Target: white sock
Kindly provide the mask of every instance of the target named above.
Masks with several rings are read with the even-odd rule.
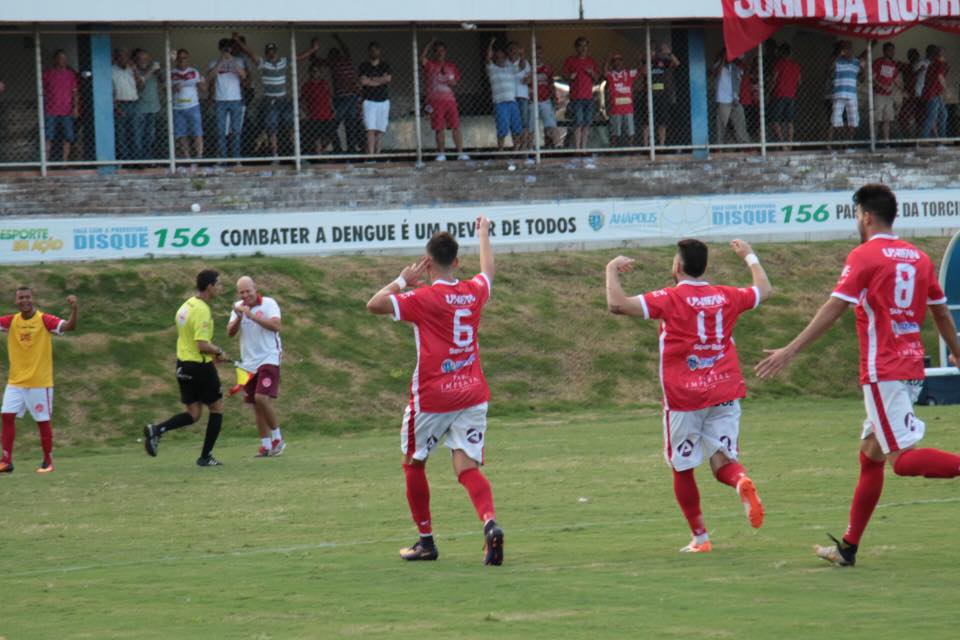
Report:
[[[702,544],[708,541],[710,539],[709,538],[708,534],[704,533],[696,536],[694,536],[695,542],[698,544]]]
[[[261,438],[261,443],[264,448],[269,449],[273,446],[272,445],[271,438],[267,437],[263,438]]]
[[[280,430],[279,426],[272,430],[272,439],[275,440],[282,440],[281,430]]]

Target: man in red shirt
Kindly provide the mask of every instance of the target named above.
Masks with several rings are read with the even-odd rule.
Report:
[[[583,37],[578,37],[575,42],[576,55],[567,57],[562,68],[562,73],[570,81],[570,90],[569,94],[574,126],[574,140],[576,149],[581,150],[586,147],[589,129],[593,121],[594,109],[593,87],[595,82],[599,81],[601,75],[599,66],[593,58],[588,55],[589,41]]]
[[[458,107],[454,90],[460,80],[460,73],[456,65],[446,60],[447,50],[445,43],[431,39],[422,52],[420,61],[423,68],[426,88],[426,100],[430,113],[431,127],[435,133],[437,152],[437,161],[446,161],[445,148],[446,130],[450,128],[459,160],[469,160],[469,156],[464,155]],[[433,60],[428,56],[432,48]]]
[[[943,100],[943,95],[946,85],[946,79],[949,69],[942,54],[942,49],[936,45],[928,45],[926,52],[928,62],[921,97],[926,109],[926,117],[924,122],[922,136],[926,138],[933,137],[947,138],[947,110]]]
[[[736,489],[752,526],[759,529],[765,513],[754,484],[739,461],[740,399],[747,395],[732,334],[739,314],[756,307],[771,294],[772,288],[763,268],[748,244],[740,240],[731,241],[732,249],[749,264],[754,286],[743,288],[713,285],[700,279],[707,267],[708,247],[698,240],[687,239],[679,242],[671,270],[676,286],[628,298],[621,287],[618,274],[630,272],[635,260],[621,256],[609,262],[606,269],[607,306],[612,313],[660,320],[660,374],[663,391],[665,457],[673,472],[675,496],[694,536],[691,542],[679,551],[694,553],[711,552],[712,546],[701,514],[699,493],[693,469],[701,464],[705,455],[717,480]]]
[[[880,124],[881,135],[885,141],[889,142],[891,125],[895,117],[894,89],[899,83],[901,65],[895,59],[895,45],[891,42],[886,42],[883,47],[883,56],[875,60],[873,64],[873,74],[875,121]]]
[[[62,161],[68,161],[71,145],[75,139],[75,122],[79,115],[79,104],[78,81],[76,72],[68,66],[67,52],[61,49],[55,52],[53,59],[53,66],[42,73],[44,112],[44,132],[47,158],[51,158],[52,142],[58,139],[62,140]]]
[[[437,560],[438,551],[432,535],[429,487],[425,471],[426,459],[442,438],[451,451],[454,470],[469,496],[483,525],[485,565],[502,565],[504,532],[496,523],[491,486],[480,470],[483,461],[489,391],[480,362],[478,335],[481,313],[490,296],[495,266],[490,240],[490,221],[479,216],[475,222],[479,244],[481,272],[469,281],[459,281],[454,274],[459,265],[458,242],[447,232],[436,232],[427,244],[427,255],[402,271],[399,277],[376,293],[366,305],[369,311],[413,324],[417,350],[417,363],[410,386],[410,400],[402,421],[401,446],[409,507],[421,536],[415,544],[400,551],[403,560]],[[432,274],[433,284],[402,293],[409,286],[416,287],[427,270]]]
[[[336,123],[332,100],[332,95],[330,85],[322,76],[322,69],[320,64],[314,62],[309,69],[309,78],[303,85],[301,89],[301,97],[306,115],[303,131],[304,137],[304,147],[307,154],[315,153],[321,156],[333,141],[336,131]]]
[[[607,101],[610,133],[610,147],[617,147],[624,143],[629,146],[634,144],[635,128],[633,113],[634,109],[633,102],[634,85],[639,77],[639,69],[625,69],[623,57],[620,53],[615,53],[607,62],[605,66],[605,75],[608,97]]]
[[[796,112],[796,97],[798,88],[801,81],[801,67],[791,56],[791,46],[784,42],[779,49],[779,58],[774,65],[773,88],[773,101],[771,107],[771,119],[774,136],[778,141],[792,143],[794,139],[794,124]]]
[[[929,256],[892,233],[898,205],[894,194],[886,185],[872,184],[861,187],[853,196],[861,244],[849,254],[835,290],[803,331],[785,347],[773,351],[755,367],[760,378],[769,378],[784,369],[801,350],[823,336],[851,305],[856,307],[856,327],[860,345],[860,377],[867,415],[860,440],[860,477],[853,496],[848,527],[841,541],[831,537],[835,545],[814,547],[817,556],[839,566],[854,566],[859,542],[883,490],[885,462],[889,459],[896,475],[948,478],[960,476],[960,455],[930,448],[915,448],[925,433],[925,425],[912,411],[924,377],[924,349],[920,334],[927,308],[931,311],[938,331],[949,347],[955,363],[960,357],[958,334]]]
[[[554,68],[544,61],[544,54],[542,45],[537,44],[536,53],[538,65],[536,70],[537,102],[540,123],[543,128],[546,147],[560,148],[566,133],[565,129],[561,130],[557,125],[555,99]],[[535,81],[531,77],[529,82]]]

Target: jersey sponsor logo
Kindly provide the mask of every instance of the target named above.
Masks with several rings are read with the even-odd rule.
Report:
[[[730,437],[726,435],[722,435],[720,439],[721,444],[725,447],[727,451],[733,453],[734,451],[733,443]]]
[[[710,307],[719,306],[727,303],[727,298],[722,294],[713,294],[715,295],[703,296],[689,296],[685,299],[688,305],[695,308]]]
[[[708,357],[701,357],[695,354],[689,355],[687,358],[687,366],[692,371],[696,371],[702,369],[712,368],[718,361],[724,357],[724,353],[722,352],[714,356]]]
[[[476,429],[472,428],[468,429],[466,437],[467,441],[473,444],[479,444],[483,439],[483,433]]]
[[[677,452],[683,457],[689,457],[693,452],[694,448],[693,443],[687,438],[677,446]]]
[[[441,371],[445,374],[453,373],[471,365],[476,361],[476,352],[465,359],[456,361],[451,359],[445,359],[441,365]]]
[[[472,294],[445,294],[445,302],[449,305],[462,306],[471,305],[476,302],[476,297]]]
[[[185,325],[189,314],[187,309],[183,309],[177,316],[177,322],[181,325]]]
[[[34,408],[37,413],[43,412],[44,410],[44,405],[39,403],[34,407]]]
[[[918,421],[915,416],[912,412],[906,414],[904,418],[905,426],[910,432],[916,432],[918,428]]]
[[[272,386],[272,379],[268,377],[264,377],[266,378],[263,378],[261,383],[264,388],[268,388]]]
[[[920,325],[917,323],[907,321],[903,322],[891,321],[892,328],[894,336],[899,336],[920,333]]]
[[[437,437],[433,435],[428,437],[426,443],[426,447],[428,452],[432,450],[438,443],[439,441]]]
[[[886,247],[881,250],[884,256],[891,259],[900,259],[916,261],[920,259],[920,253],[917,249],[889,247]]]

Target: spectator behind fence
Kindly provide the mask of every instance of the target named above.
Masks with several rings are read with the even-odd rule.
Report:
[[[921,61],[919,51],[912,47],[907,53],[907,62],[901,66],[904,96],[898,119],[903,135],[909,138],[916,138],[919,124],[923,116],[923,106],[919,96],[921,91],[924,77],[920,70],[925,70],[925,61]],[[920,86],[920,91],[918,91],[918,82]]]
[[[518,146],[522,132],[522,123],[516,99],[516,85],[518,72],[514,66],[510,64],[505,51],[501,48],[494,48],[497,38],[491,38],[485,56],[487,74],[490,84],[494,112],[498,151],[504,151],[506,135],[511,135],[513,147]]]
[[[578,151],[586,148],[589,129],[593,121],[594,113],[594,102],[593,91],[594,83],[600,79],[601,74],[600,69],[596,61],[588,55],[589,41],[584,37],[578,37],[574,44],[576,54],[567,58],[561,71],[570,83],[569,95],[570,99],[569,105],[572,110],[572,117],[574,128],[574,146]]]
[[[889,41],[883,45],[883,55],[874,61],[872,71],[873,75],[875,122],[880,125],[880,135],[884,141],[889,142],[890,138],[891,125],[895,118],[896,113],[895,96],[895,89],[899,88],[899,83],[902,65],[895,60],[895,45]]]
[[[665,146],[668,130],[672,122],[676,105],[676,94],[675,71],[681,64],[679,59],[675,56],[669,43],[663,43],[655,47],[655,53],[651,62],[651,91],[653,99],[654,123],[657,134],[657,141],[660,146]]]
[[[339,134],[335,138],[336,149],[350,153],[362,152],[364,135],[358,115],[359,109],[359,93],[357,76],[349,50],[344,42],[336,33],[332,35],[338,46],[329,50],[327,57],[319,62],[330,68],[333,85],[333,98],[337,127],[343,124],[346,147],[342,148]]]
[[[177,51],[175,68],[171,72],[171,82],[173,94],[173,126],[181,157],[190,159],[190,137],[194,143],[194,158],[202,158],[204,149],[202,118],[198,89],[206,89],[206,81],[197,68],[189,67],[189,51],[181,48]]]
[[[135,71],[135,65],[130,55],[130,51],[125,48],[119,48],[114,51],[114,61],[112,69],[112,75],[113,95],[115,107],[115,123],[117,158],[122,159],[131,159],[135,158],[134,127],[134,122],[136,115],[136,107],[139,96],[139,91],[142,87],[142,81]]]
[[[834,139],[836,133],[840,133],[840,139],[851,140],[859,126],[858,82],[863,70],[865,62],[866,50],[857,58],[853,57],[851,41],[843,41],[840,45],[840,54],[834,63],[833,84],[833,105],[831,117],[831,123],[832,127],[830,139]],[[844,114],[847,127],[844,130]]]
[[[218,152],[221,159],[229,157],[239,158],[241,154],[241,143],[244,115],[244,105],[240,81],[247,77],[247,70],[242,60],[233,55],[234,41],[228,38],[219,40],[218,48],[220,53],[219,59],[209,62],[206,80],[213,89],[216,107]],[[230,135],[230,149],[228,154],[227,141],[228,131]]]
[[[381,48],[377,42],[371,42],[368,46],[368,59],[359,65],[358,70],[363,96],[363,118],[367,133],[367,155],[378,154],[382,152],[383,137],[388,128],[390,104],[388,86],[392,79],[390,65],[381,59]]]
[[[135,63],[135,72],[139,79],[140,88],[139,96],[134,108],[133,127],[133,158],[141,160],[155,158],[156,124],[156,119],[161,107],[160,96],[160,87],[161,67],[159,63],[152,61],[149,53],[142,49],[136,49],[133,53],[132,57]]]
[[[834,88],[835,65],[841,54],[844,44],[841,40],[834,43],[833,50],[826,66],[825,72],[822,77],[824,81],[824,91],[823,98],[826,127],[824,137],[826,140],[833,140],[833,130]]]
[[[759,132],[759,69],[758,58],[754,57],[741,77],[739,89],[739,100],[744,110],[744,115],[746,126],[748,133],[753,132]]]
[[[610,142],[610,147],[630,146],[634,144],[635,131],[633,98],[634,86],[640,74],[637,68],[625,69],[622,53],[614,53],[605,64],[604,73],[606,81]]]
[[[301,99],[306,117],[303,128],[304,149],[307,154],[313,154],[322,155],[333,142],[334,138],[337,134],[337,124],[332,99],[332,92],[329,83],[323,77],[323,70],[320,63],[316,62],[310,65],[308,79],[301,88]]]
[[[784,42],[779,48],[779,55],[773,70],[771,116],[772,128],[775,139],[780,142],[793,143],[795,133],[796,101],[797,91],[801,82],[801,67],[791,56],[791,46]]]
[[[515,87],[515,97],[520,115],[522,129],[521,138],[517,147],[521,149],[529,149],[533,139],[530,134],[530,112],[529,107],[530,99],[529,84],[532,73],[532,68],[530,62],[524,58],[524,48],[518,42],[509,42],[507,46],[508,60],[517,72]],[[527,157],[526,164],[534,164],[533,158]]]
[[[947,137],[947,110],[943,100],[943,96],[946,85],[946,79],[949,69],[942,53],[942,49],[936,45],[929,45],[926,50],[927,63],[921,98],[925,108],[925,118],[923,128],[922,137],[927,138],[936,137],[943,138]]]
[[[435,134],[437,153],[436,161],[445,161],[446,129],[450,129],[459,160],[470,160],[469,156],[463,152],[463,145],[458,107],[454,89],[459,83],[461,78],[459,70],[455,64],[447,60],[447,45],[432,38],[421,53],[420,62],[424,72],[427,108],[430,114],[431,127]],[[429,57],[432,50],[433,58]]]
[[[713,66],[713,75],[716,80],[715,96],[716,100],[716,133],[717,145],[724,145],[728,124],[732,123],[737,142],[741,144],[749,143],[749,137],[746,130],[745,114],[740,99],[740,85],[744,70],[743,55],[732,61],[726,61],[726,49],[721,49]]]
[[[537,106],[539,119],[544,131],[544,143],[547,148],[558,148],[562,146],[565,130],[558,129],[556,114],[556,91],[554,81],[554,68],[543,59],[543,45],[537,45],[536,49],[537,63],[536,75],[537,91]],[[531,103],[531,120],[533,106]]]
[[[57,160],[51,156],[52,143],[58,140],[62,141],[62,161],[68,161],[72,144],[75,140],[75,122],[79,115],[79,104],[78,81],[76,72],[68,66],[68,59],[65,50],[59,49],[53,55],[53,66],[42,73],[44,112],[44,122],[46,153],[48,159]]]

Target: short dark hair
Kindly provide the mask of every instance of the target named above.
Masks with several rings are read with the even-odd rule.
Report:
[[[939,55],[940,51],[940,47],[933,44],[929,44],[926,49],[926,53],[927,57],[933,57]]]
[[[858,189],[853,196],[853,203],[861,207],[864,212],[868,213],[882,221],[888,226],[892,226],[897,215],[898,207],[896,197],[892,190],[884,184],[867,184]]]
[[[790,44],[786,43],[782,43],[779,48],[779,54],[785,57],[791,55],[791,48]]]
[[[694,278],[699,277],[705,272],[708,260],[708,248],[706,244],[701,241],[694,239],[683,239],[677,243],[681,266],[684,273]]]
[[[203,292],[211,285],[217,282],[220,274],[215,270],[209,269],[205,269],[198,274],[196,280],[196,287],[198,292]]]
[[[579,46],[581,42],[586,45],[589,45],[589,40],[585,37],[581,36],[581,37],[576,38],[574,45],[575,48]]]
[[[235,43],[232,39],[228,38],[223,38],[219,40],[218,46],[218,50],[225,50],[232,49]]]
[[[886,42],[883,46],[883,50],[884,52],[891,49],[895,49],[895,44],[892,42]]]
[[[33,290],[32,287],[26,285],[22,285],[17,287],[16,292],[25,291],[30,291],[32,294]]]
[[[374,48],[381,49],[379,42],[375,41],[371,41],[368,45],[368,51],[373,49]]]
[[[433,263],[440,267],[448,267],[452,265],[458,254],[459,245],[453,235],[445,231],[438,231],[432,235],[431,239],[428,241],[426,249]]]
[[[179,56],[185,54],[189,55],[189,51],[185,48],[181,48],[177,50],[176,54],[179,58]]]
[[[436,41],[433,46],[433,51],[437,51],[435,50],[441,47],[445,49],[448,47],[444,41]]]

